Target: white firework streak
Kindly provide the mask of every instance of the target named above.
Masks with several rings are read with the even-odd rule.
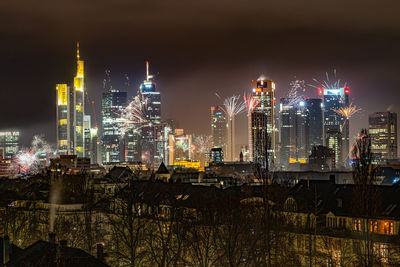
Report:
[[[324,88],[331,89],[335,89],[345,87],[347,86],[347,83],[345,81],[342,85],[342,81],[341,80],[337,78],[337,73],[335,68],[333,71],[333,77],[331,78],[328,73],[329,72],[325,72],[325,80],[319,80],[315,78],[311,79],[316,83],[314,84],[309,84],[309,86],[319,89]]]
[[[26,149],[21,150],[16,156],[11,165],[11,169],[19,171],[22,175],[29,175],[34,174],[38,172],[40,168],[40,156],[43,155],[47,158],[53,154],[54,154],[54,151],[48,143],[44,140],[43,136],[39,135],[35,135],[31,143],[31,147]]]
[[[292,106],[296,104],[302,99],[304,98],[303,94],[305,91],[305,81],[303,80],[295,80],[290,82],[290,89],[288,93],[287,100],[288,98],[288,104],[286,105]]]
[[[194,149],[198,152],[202,154],[208,152],[212,145],[212,136],[210,135],[195,135],[194,138],[193,145],[194,143]]]
[[[245,92],[244,97],[244,101],[247,111],[248,114],[250,114],[254,109],[261,101],[252,96],[252,94],[250,93],[246,94]]]
[[[148,99],[141,95],[136,97],[124,108],[120,108],[120,125],[119,123],[120,131],[123,137],[130,129],[135,129],[137,130],[150,124],[147,114],[147,110]]]
[[[246,106],[244,102],[239,102],[240,96],[232,95],[234,96],[228,97],[223,101],[223,106],[221,106],[221,107],[224,112],[224,113],[228,115],[229,119],[231,119],[237,115],[243,112],[246,108]]]

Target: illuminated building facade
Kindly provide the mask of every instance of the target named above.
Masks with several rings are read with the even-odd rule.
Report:
[[[169,134],[169,165],[175,165],[175,162],[182,161],[190,161],[192,158],[192,135],[189,135],[185,134],[183,129],[175,129],[174,133]]]
[[[255,81],[252,81],[252,96],[259,102],[258,104],[249,115],[250,116],[249,123],[249,149],[250,159],[254,162],[261,164],[261,166],[266,167],[269,169],[273,168],[276,157],[275,149],[276,137],[275,114],[275,83],[271,80],[266,79],[263,75]]]
[[[371,138],[371,151],[374,156],[373,161],[376,163],[383,163],[387,160],[392,159],[397,159],[397,114],[390,112],[376,112],[369,115],[369,134]]]
[[[325,88],[319,92],[323,94],[324,124],[324,130],[325,140],[328,140],[328,136],[327,133],[332,130],[335,130],[341,134],[342,142],[342,148],[341,152],[340,161],[336,167],[349,165],[349,156],[348,158],[349,150],[349,120],[345,117],[336,113],[333,109],[339,109],[345,107],[349,105],[349,87],[345,87],[341,88],[334,89],[330,88]],[[327,143],[324,145],[329,147]]]
[[[57,136],[57,148],[58,154],[64,154],[62,155],[70,154],[74,153],[74,144],[73,140],[74,132],[74,119],[73,112],[74,108],[73,101],[73,90],[66,84],[56,84],[57,98],[57,110],[56,114],[57,120],[56,124],[57,130],[56,134]]]
[[[94,164],[98,164],[101,163],[101,157],[99,157],[100,147],[100,143],[98,137],[98,131],[97,127],[92,128],[91,125],[91,116],[89,115],[85,115],[84,118],[84,140],[85,156],[86,158],[90,158],[90,162]]]
[[[161,122],[161,93],[156,91],[156,83],[152,81],[153,76],[149,74],[149,62],[146,60],[146,79],[140,84],[139,93],[148,101],[146,114],[149,124],[141,128],[140,149],[141,157],[140,157],[143,162],[151,164],[154,166],[158,166],[162,162],[168,160],[165,156],[165,149],[167,141],[166,136],[168,134],[169,128],[167,124]]]
[[[306,133],[307,119],[307,108],[304,98],[294,103],[292,99],[280,98],[280,142],[281,146],[280,151],[281,158],[280,159],[280,163],[283,168],[287,168],[290,163],[305,163],[307,156],[307,137]]]
[[[222,108],[218,106],[214,106],[212,107],[211,108],[211,135],[213,139],[213,147],[217,148],[221,148],[225,153],[227,150],[227,124],[226,115]]]
[[[217,147],[218,148],[212,148],[210,152],[209,158],[209,162],[215,164],[219,163],[223,163],[224,161],[224,154],[222,149]]]
[[[333,167],[334,168],[341,166],[342,162],[343,162],[342,158],[343,154],[342,150],[343,148],[343,140],[342,133],[337,129],[334,128],[329,130],[326,133],[326,141],[327,147],[333,151],[335,159],[334,162],[335,163]]]
[[[122,134],[119,126],[122,122],[120,116],[120,110],[126,107],[127,103],[127,92],[122,92],[113,88],[102,94],[102,143],[103,141],[102,150],[102,160],[103,164],[116,163],[124,161],[125,156],[124,153],[124,143],[121,137]]]
[[[4,132],[0,132],[0,157],[1,155],[3,159],[11,159],[15,157],[19,150],[19,144],[20,132],[18,131],[2,131]]]
[[[77,71],[76,76],[74,79],[74,153],[79,157],[85,157],[84,142],[84,114],[85,110],[84,99],[85,90],[84,75],[84,61],[80,60],[79,47],[79,41],[77,44]]]
[[[84,75],[84,61],[80,59],[79,48],[79,41],[77,44],[77,66],[76,75],[74,78],[73,90],[66,84],[56,84],[56,92],[57,109],[56,114],[57,120],[56,124],[57,128],[57,148],[58,154],[74,154],[80,157],[85,157],[84,130],[84,114],[85,110],[84,99],[85,90]]]
[[[128,162],[137,162],[141,161],[140,139],[141,137],[140,130],[132,129],[127,132],[124,137],[124,142],[125,150],[124,148],[125,156],[125,161]]]
[[[174,162],[174,166],[185,168],[190,168],[198,170],[200,169],[200,162],[198,161],[192,161],[182,160],[180,161],[176,161]]]
[[[313,147],[322,146],[323,144],[323,106],[322,99],[318,98],[308,98],[305,100],[306,106],[306,120],[307,118],[306,127],[307,151],[307,156],[311,154]]]

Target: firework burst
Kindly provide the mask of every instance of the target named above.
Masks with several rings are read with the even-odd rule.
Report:
[[[42,158],[46,159],[52,156],[54,152],[50,145],[45,141],[41,135],[34,135],[30,148],[24,149],[19,152],[18,153],[12,163],[11,168],[18,171],[21,175],[29,175],[34,174],[38,172],[41,166],[40,159]]]
[[[300,100],[304,98],[305,86],[305,81],[303,80],[295,80],[290,82],[290,88],[287,97],[289,102],[287,104],[291,106],[297,104]]]
[[[316,83],[314,84],[309,84],[309,86],[319,89],[323,88],[332,89],[342,88],[347,86],[347,84],[346,82],[342,82],[341,80],[337,78],[337,73],[335,68],[333,71],[333,75],[331,76],[330,77],[327,71],[325,74],[325,79],[323,80],[319,80],[315,78],[311,79]]]
[[[360,111],[361,111],[361,109],[351,103],[347,106],[345,106],[337,109],[333,108],[332,109],[334,112],[346,118],[347,119],[343,122],[342,127],[343,128],[347,120],[348,120],[355,114]]]
[[[242,112],[246,109],[246,107],[245,103],[240,101],[240,96],[232,95],[234,96],[228,97],[223,101],[223,106],[221,107],[225,113],[231,119]],[[220,98],[218,95],[217,96]]]
[[[355,114],[360,111],[361,111],[361,109],[351,103],[348,106],[342,107],[338,109],[333,108],[332,110],[336,113],[343,116],[344,117],[348,120],[349,119]]]
[[[121,134],[124,135],[131,129],[139,129],[146,126],[150,123],[147,112],[148,98],[141,96],[137,96],[124,108],[120,108],[120,124],[119,126]]]
[[[200,152],[198,153],[204,154],[207,152],[208,152],[212,145],[212,136],[210,135],[196,135],[195,137],[194,135],[194,140],[193,142],[195,151]]]
[[[252,96],[252,94],[250,93],[246,94],[245,92],[244,97],[244,101],[247,111],[248,114],[250,114],[254,109],[261,101]]]

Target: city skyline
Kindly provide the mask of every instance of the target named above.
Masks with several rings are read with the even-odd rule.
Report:
[[[274,4],[274,23],[260,22],[252,17],[270,8],[267,4],[242,6],[238,3],[232,3],[229,9],[223,9],[224,5],[218,4],[203,7],[203,11],[213,8],[215,15],[197,14],[192,21],[191,15],[197,9],[191,5],[185,6],[187,15],[176,17],[180,25],[187,25],[188,29],[169,21],[171,15],[160,16],[161,4],[155,1],[151,7],[143,3],[129,15],[124,11],[121,16],[126,22],[116,18],[113,12],[122,8],[107,9],[108,4],[104,2],[100,13],[95,15],[88,4],[80,4],[81,16],[71,12],[73,19],[66,20],[63,14],[58,20],[54,20],[55,13],[45,12],[46,8],[62,8],[73,11],[73,4],[58,5],[49,3],[47,7],[37,11],[42,21],[35,20],[33,15],[18,9],[15,4],[3,4],[4,19],[8,19],[7,28],[1,28],[6,40],[0,45],[4,62],[1,73],[4,89],[0,96],[9,100],[0,110],[1,129],[17,129],[21,131],[22,145],[28,145],[34,134],[45,134],[50,143],[55,144],[54,119],[54,84],[58,82],[69,83],[74,74],[75,42],[80,41],[86,63],[86,82],[89,95],[95,95],[96,109],[99,114],[104,71],[110,68],[113,82],[117,89],[123,90],[125,73],[130,74],[131,80],[130,95],[134,95],[140,82],[144,79],[143,62],[150,60],[164,100],[165,118],[175,118],[187,132],[208,134],[208,110],[215,102],[214,92],[218,92],[224,95],[241,94],[249,87],[249,82],[263,74],[273,79],[277,86],[277,99],[286,95],[291,79],[303,79],[310,83],[313,77],[323,78],[324,73],[337,69],[340,77],[348,82],[352,92],[352,100],[365,111],[351,120],[350,139],[362,128],[368,126],[368,113],[384,111],[391,106],[391,112],[400,112],[392,96],[397,96],[397,70],[400,54],[393,49],[400,42],[396,30],[399,25],[393,8],[386,7],[367,1],[364,5],[346,4],[342,7],[312,3],[316,10],[325,10],[321,14],[308,10],[306,5],[300,5],[298,10],[284,11],[290,13],[292,19],[287,21],[285,16],[278,14],[285,9],[282,4]],[[184,116],[187,106],[176,104],[179,96],[192,100],[194,114],[190,117]],[[241,14],[246,22],[237,30],[238,24],[226,25],[219,19],[219,15],[230,21]],[[133,15],[150,9],[155,10],[145,22]],[[239,132],[236,138],[239,144],[247,143],[247,131]],[[238,129],[246,127],[246,116],[238,116],[236,124]],[[259,39],[248,50],[247,39],[253,35]],[[350,15],[356,10],[363,12],[363,16],[355,17]],[[98,22],[100,17],[110,17],[109,23]],[[158,19],[155,23],[147,23],[151,18]],[[195,23],[196,19],[205,23],[201,26]],[[340,19],[336,18],[338,10],[342,11]],[[118,2],[129,9],[129,3]],[[162,31],[169,30],[170,36],[166,36]],[[54,26],[46,25],[46,21],[52,21]],[[283,46],[287,41],[291,44],[290,48]],[[22,23],[32,26],[27,28],[21,27]],[[382,15],[369,18],[376,12]],[[197,118],[196,122],[190,121],[193,116]],[[88,22],[100,23],[98,27]],[[160,26],[164,20],[170,22]],[[272,38],[274,42],[263,42]],[[137,36],[144,42],[137,42]],[[213,20],[205,20],[210,15]],[[237,36],[230,34],[237,31]],[[162,37],[160,42],[154,42]]]
[[[128,87],[127,84],[126,73],[125,75],[119,75],[116,79],[111,78],[108,82],[112,87],[114,89],[129,93],[128,94],[128,99],[129,101],[138,94],[142,79],[135,83],[128,79],[129,85]],[[357,114],[356,118],[351,118],[351,127],[350,142],[354,142],[356,135],[360,132],[361,128],[356,128],[359,123],[364,128],[368,128],[368,114],[375,112],[384,112],[382,111],[376,111],[366,112],[368,108],[363,107],[362,114]],[[52,139],[53,132],[47,132],[33,131],[32,135],[29,135],[21,130],[22,127],[17,127],[9,128],[5,127],[1,130],[16,130],[21,131],[21,147],[28,146],[32,137],[38,134],[44,135],[50,144],[54,144],[54,149],[56,146],[56,140]],[[237,115],[239,124],[236,128],[236,132],[239,137],[239,141],[236,141],[236,146],[247,144],[248,138],[248,134],[242,127],[247,127],[247,118],[243,114]],[[313,78],[307,83],[306,81],[306,90],[302,94],[302,96],[307,97],[322,98],[318,93],[318,89],[314,88],[312,83],[314,78]],[[189,130],[193,127],[180,127],[192,134],[211,134],[208,121],[205,125],[202,125],[195,130]],[[97,120],[101,120],[101,97],[100,100],[100,104],[96,102],[96,114]],[[97,91],[100,95],[108,91],[104,87],[105,76],[102,80],[103,87],[101,91]],[[280,91],[278,87],[276,91],[277,95],[283,95],[283,97],[288,97],[288,94],[283,94],[284,88]],[[93,110],[86,106],[86,114],[93,116]],[[163,119],[173,119],[179,122],[179,118],[171,117],[166,117],[164,114]],[[106,71],[108,76],[113,77],[113,73],[107,68]],[[99,95],[90,95],[89,99],[95,99],[99,98]],[[219,106],[224,106],[221,100],[215,100],[210,102],[212,103],[221,102]],[[245,93],[251,93],[251,88],[242,91]],[[323,79],[327,77],[324,77],[328,71],[319,75]],[[393,105],[392,105],[383,111],[393,110]],[[68,83],[73,89],[73,81]],[[208,118],[209,114],[203,114],[203,117]],[[291,87],[290,82],[287,87],[287,89]],[[294,76],[292,82],[298,77]],[[167,108],[164,108],[168,110],[168,105],[163,105]],[[143,77],[146,77],[146,72],[144,72]],[[331,72],[336,71],[334,68]],[[70,69],[74,69],[72,65]],[[113,85],[117,83],[117,87]],[[289,93],[290,89],[286,91]],[[236,90],[235,92],[241,92]],[[202,128],[199,132],[199,128]],[[221,90],[220,92],[225,92]]]

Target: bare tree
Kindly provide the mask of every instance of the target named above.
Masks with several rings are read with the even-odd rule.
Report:
[[[376,181],[376,172],[372,164],[371,139],[366,129],[362,129],[361,133],[356,142],[353,149],[353,178],[354,182],[353,201],[354,214],[360,218],[361,222],[361,236],[359,260],[361,265],[366,266],[373,266],[374,262],[372,232],[374,231],[373,220],[372,220],[377,213],[380,202],[380,189],[375,185]]]

